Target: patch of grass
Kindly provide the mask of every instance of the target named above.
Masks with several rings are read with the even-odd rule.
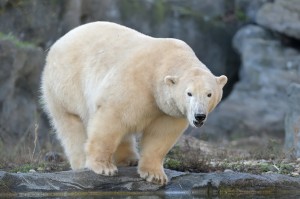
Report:
[[[279,173],[282,174],[288,174],[292,172],[293,172],[294,168],[292,165],[284,163],[280,163],[282,164],[279,164],[278,169],[279,167]]]
[[[67,162],[60,162],[64,160],[61,158],[58,163],[47,162],[45,158],[45,154],[50,151],[55,151],[59,152],[62,151],[61,147],[58,147],[59,144],[50,143],[49,141],[42,144],[40,143],[38,125],[37,119],[33,124],[29,124],[27,129],[22,135],[17,138],[8,140],[8,139],[5,140],[0,137],[0,170],[8,171],[13,172],[27,172],[31,169],[47,172],[53,171],[68,170],[70,168]],[[0,130],[6,132],[4,133],[9,133],[8,129],[2,128]],[[3,140],[2,144],[1,140]]]
[[[164,167],[170,169],[186,172],[208,172],[215,171],[219,169],[218,167],[214,167],[214,168],[209,165],[209,160],[206,156],[198,155],[202,153],[201,152],[200,150],[192,150],[188,147],[182,148],[178,147],[174,147],[168,154],[166,158],[164,163]]]
[[[34,169],[34,165],[30,164],[25,164],[23,165],[17,166],[10,170],[8,171],[11,172],[15,173],[18,172],[25,173],[29,172],[30,169]]]
[[[210,154],[206,154],[202,151],[191,147],[188,145],[185,147],[174,147],[167,156],[164,164],[165,168],[186,172],[186,171],[193,172],[216,172],[228,170],[239,172],[244,172],[256,174],[269,173],[290,174],[293,172],[299,172],[299,162],[291,162],[286,159],[282,151],[282,143],[275,139],[269,138],[267,142],[265,137],[263,142],[258,144],[256,139],[248,142],[248,147],[252,146],[252,148],[247,149],[248,155],[241,153],[236,150],[236,147],[246,146],[246,139],[243,139],[242,142],[233,148],[229,146],[225,149],[218,149],[221,151]],[[252,141],[257,144],[253,146]]]
[[[284,154],[282,150],[282,143],[281,143],[277,140],[270,138],[268,141],[267,145],[263,147],[253,148],[255,149],[249,150],[249,151],[251,155],[254,159],[273,159],[277,158],[283,159]]]
[[[0,33],[0,39],[3,40],[7,40],[13,43],[18,47],[22,48],[29,47],[33,47],[34,45],[34,44],[27,42],[21,41],[12,34],[5,34],[1,32]]]
[[[179,160],[174,159],[170,158],[166,158],[164,164],[165,167],[168,168],[172,168],[178,170],[178,168],[179,168],[181,164]]]

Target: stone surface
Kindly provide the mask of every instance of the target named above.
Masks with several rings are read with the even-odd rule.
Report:
[[[48,128],[43,121],[39,103],[38,102],[38,95],[40,76],[45,57],[42,49],[19,41],[11,36],[6,37],[0,37],[0,58],[1,62],[0,67],[0,153],[6,150],[1,149],[2,144],[7,145],[7,148],[16,146],[22,139],[24,140],[31,136],[34,136],[35,129],[40,136],[45,135],[48,131],[44,130]],[[40,126],[37,128],[37,124]]]
[[[262,7],[258,12],[256,18],[257,23],[263,26],[286,35],[292,37],[299,39],[300,39],[300,2],[297,0],[277,0],[273,3],[268,3],[263,6]]]
[[[135,167],[125,167],[120,168],[118,176],[112,177],[108,177],[97,175],[91,171],[85,170],[76,172],[70,171],[51,173],[14,173],[0,172],[0,194],[3,196],[11,196],[15,195],[28,197],[33,196],[54,196],[62,193],[66,196],[76,193],[77,196],[83,195],[89,193],[89,195],[96,194],[107,193],[115,194],[117,193],[126,195],[131,193],[140,194],[154,193],[164,195],[180,194],[185,195],[202,195],[204,196],[211,195],[225,196],[229,194],[235,194],[266,193],[271,194],[290,193],[300,193],[300,178],[287,176],[278,174],[271,174],[257,175],[233,172],[217,173],[183,173],[170,170],[166,170],[167,175],[171,179],[169,185],[162,186],[149,183],[139,178]]]
[[[300,103],[299,105],[300,99],[300,84],[291,84],[288,88],[288,111],[285,118],[285,148],[288,153],[289,154],[294,155],[297,157],[295,158],[300,158]]]
[[[245,0],[235,0],[235,9],[237,13],[238,11],[240,15],[243,15],[239,17],[244,17],[247,19],[244,19],[252,22],[255,22],[256,20],[256,16],[258,11],[261,7],[261,6],[270,1],[271,0],[257,0],[253,1]],[[244,15],[246,16],[243,16]]]
[[[233,43],[238,52],[240,53],[242,61],[242,68],[240,72],[240,81],[235,85],[234,89],[230,95],[209,117],[207,122],[200,130],[200,133],[214,134],[219,137],[226,137],[235,138],[252,135],[257,135],[266,133],[272,135],[284,135],[284,117],[288,108],[289,104],[287,100],[287,88],[291,82],[300,83],[300,53],[295,49],[282,45],[278,39],[273,37],[271,33],[261,27],[252,25],[248,25],[237,32],[234,38]],[[199,132],[196,131],[192,134],[197,135]]]

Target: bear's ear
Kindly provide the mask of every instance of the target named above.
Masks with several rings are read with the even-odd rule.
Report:
[[[164,81],[167,85],[172,86],[170,85],[175,85],[178,81],[178,77],[176,76],[167,76],[164,78]]]
[[[219,85],[223,88],[227,82],[228,79],[227,78],[225,75],[220,75],[222,76],[217,77],[217,81]]]

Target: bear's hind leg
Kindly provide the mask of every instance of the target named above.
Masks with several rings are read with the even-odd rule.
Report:
[[[136,140],[134,135],[132,134],[131,134],[124,136],[124,137],[118,147],[117,150],[114,155],[115,163],[119,166],[137,166],[139,158],[139,156],[136,147]]]
[[[187,126],[187,121],[184,119],[172,118],[168,116],[163,116],[158,118],[154,121],[146,128],[142,137],[141,144],[141,155],[138,166],[138,172],[142,178],[146,179],[147,181],[162,184],[167,184],[168,179],[164,171],[163,164],[164,158],[167,153],[176,142],[179,137]]]
[[[53,118],[53,123],[56,129],[57,135],[63,146],[65,153],[69,160],[72,170],[84,169],[85,164],[85,157],[84,146],[86,139],[86,135],[85,131],[84,126],[80,118],[76,115],[64,112],[62,108],[56,109],[51,109],[51,114]]]
[[[113,156],[118,146],[122,140],[125,134],[124,127],[118,124],[113,124],[110,122],[115,121],[119,122],[120,121],[114,113],[109,110],[106,112],[102,112],[100,108],[91,118],[88,125],[87,131],[88,137],[87,142],[85,146],[86,156],[86,167],[92,170],[96,173],[108,176],[114,176],[117,172],[117,168],[113,162]]]

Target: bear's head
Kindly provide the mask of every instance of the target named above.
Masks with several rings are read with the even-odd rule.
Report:
[[[185,116],[188,120],[191,126],[196,127],[201,127],[206,120],[208,115],[217,105],[221,100],[223,92],[223,88],[227,81],[227,77],[223,75],[218,77],[214,76],[208,69],[204,69],[196,67],[187,71],[181,76],[166,76],[164,80],[168,95],[167,103],[172,105],[172,109],[173,110],[169,109],[170,115],[177,116]]]

